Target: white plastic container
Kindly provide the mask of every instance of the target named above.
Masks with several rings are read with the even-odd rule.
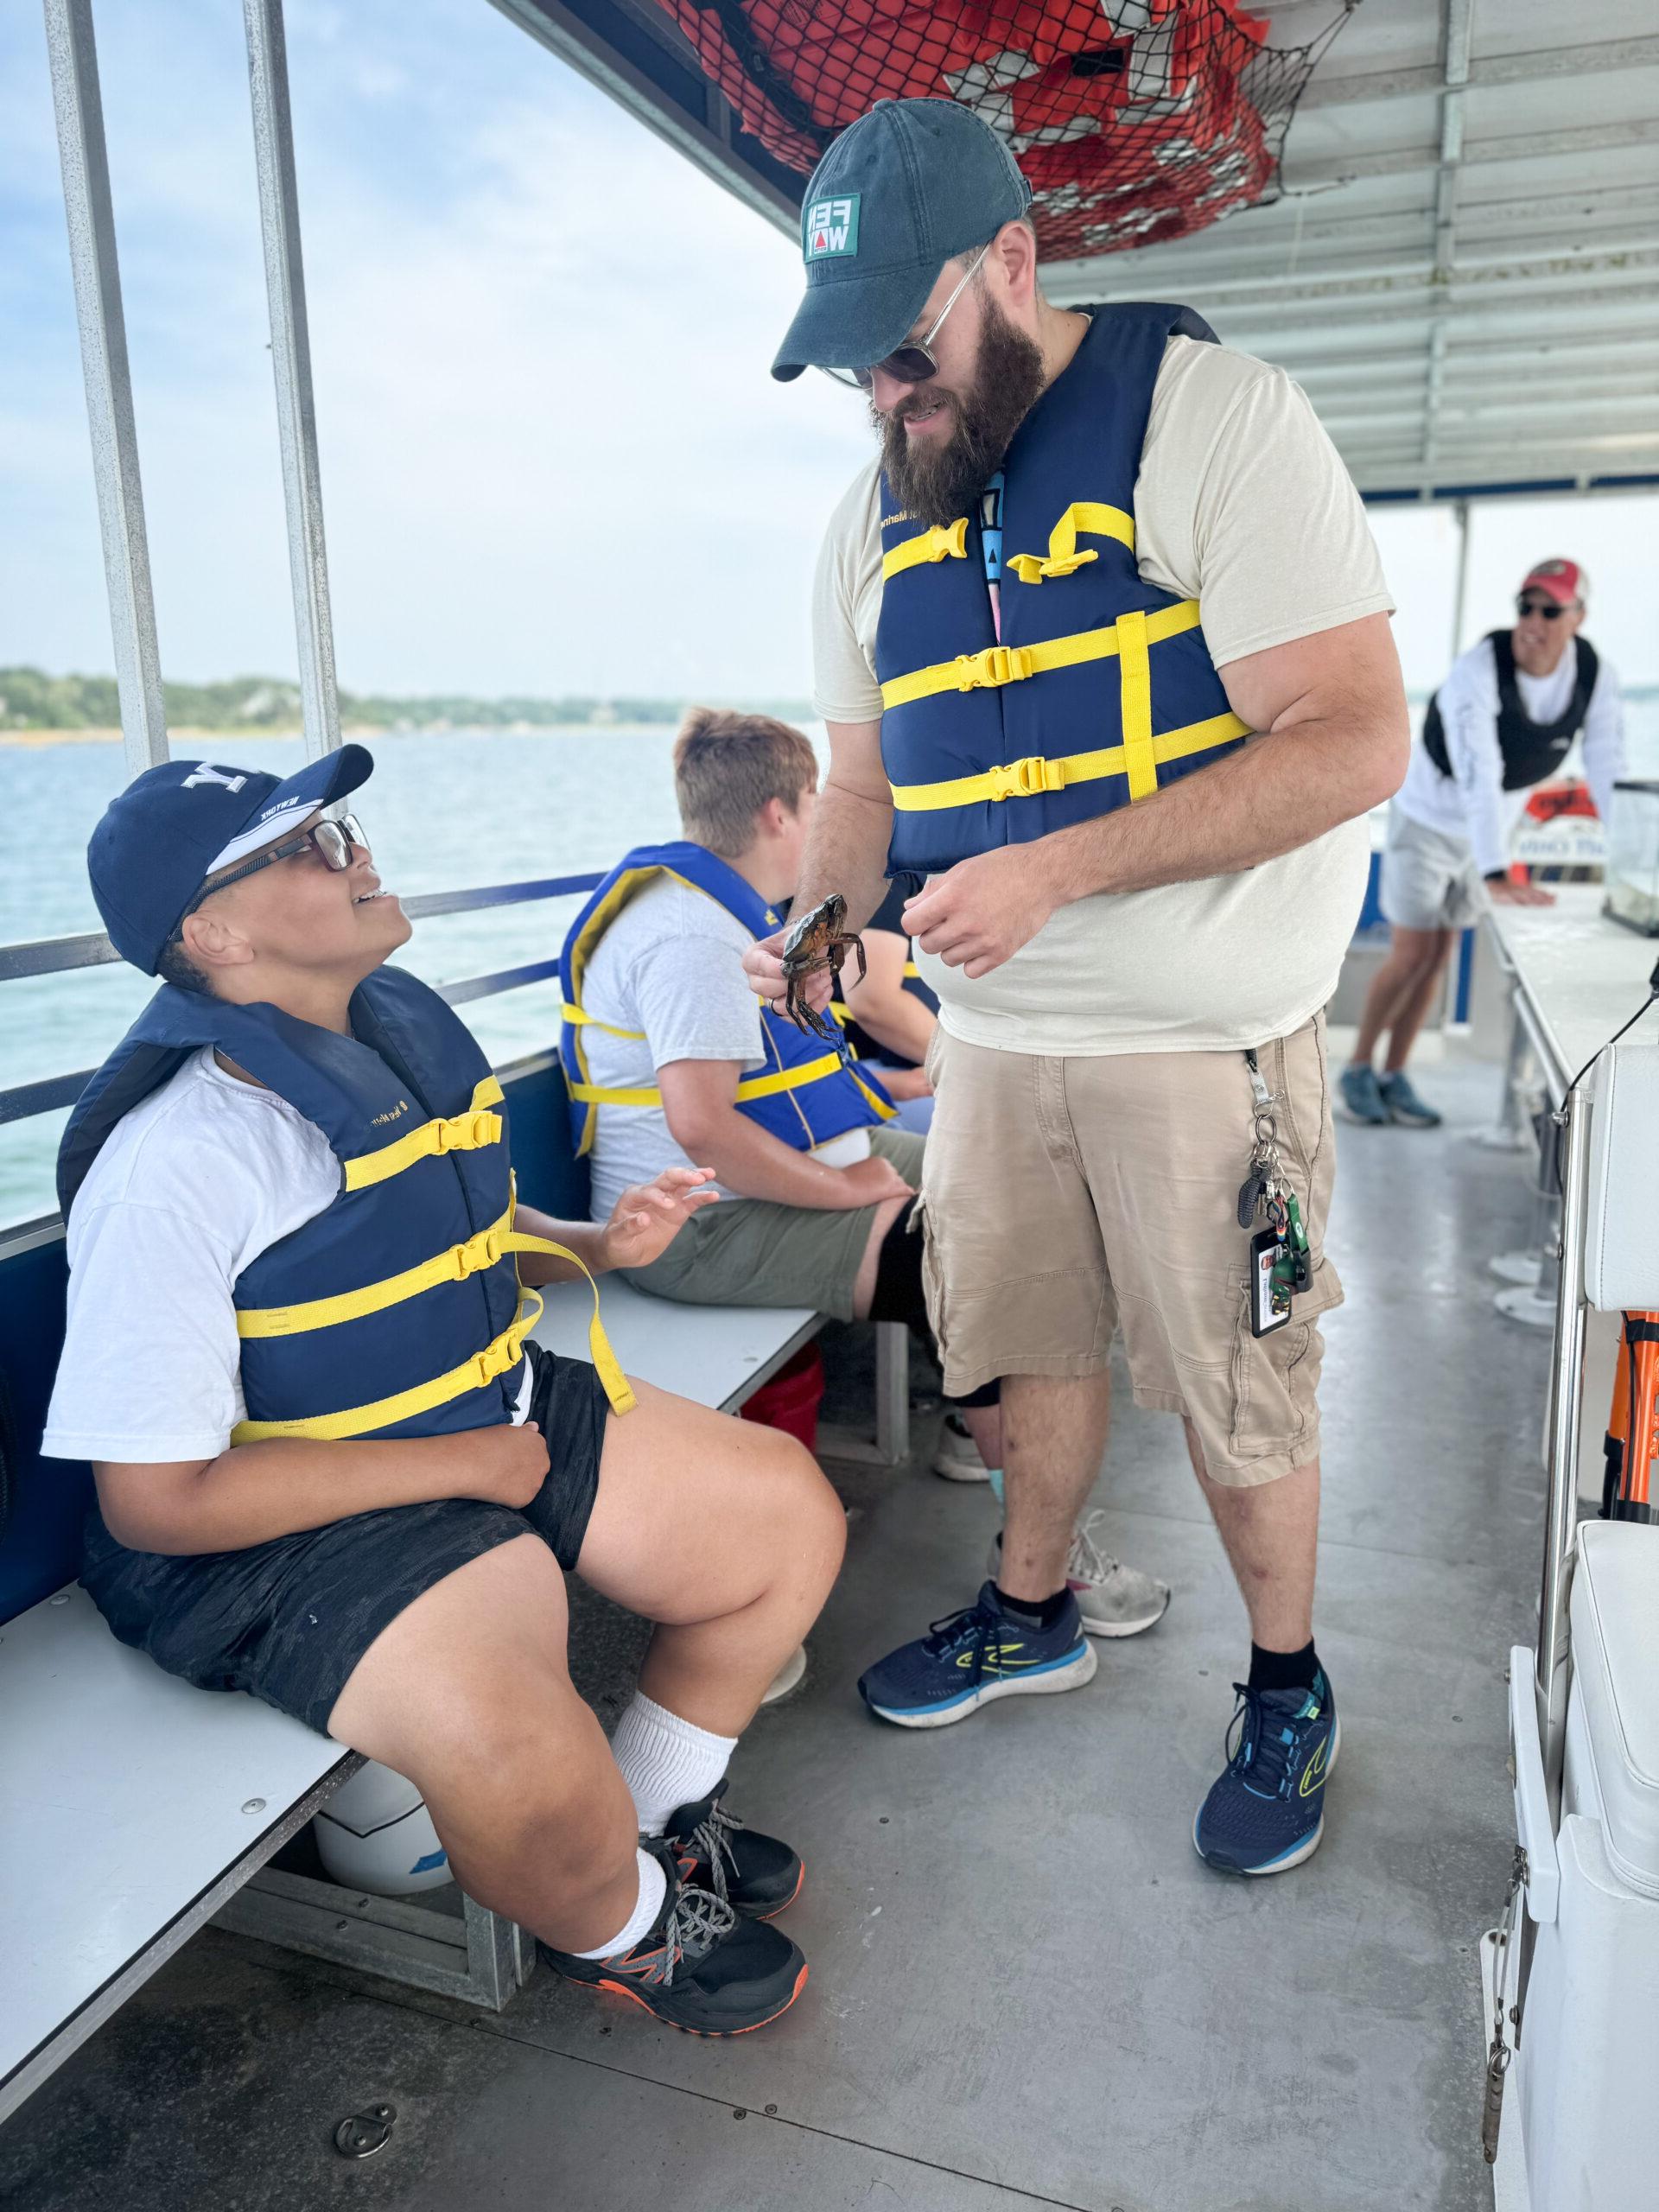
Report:
[[[1554,1844],[1522,1834],[1542,1878],[1528,1903],[1536,1925],[1518,2049],[1509,2081],[1504,2126],[1520,2123],[1532,2212],[1659,2212],[1659,1527],[1592,1522],[1582,1528],[1570,1605],[1573,1676],[1568,1707],[1561,1823]]]

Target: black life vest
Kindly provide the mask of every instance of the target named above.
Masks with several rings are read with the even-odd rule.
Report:
[[[1535,722],[1527,715],[1519,694],[1511,632],[1501,629],[1487,634],[1496,664],[1499,703],[1497,728],[1503,764],[1503,789],[1511,791],[1532,788],[1557,770],[1583,724],[1598,677],[1599,659],[1594,649],[1582,635],[1575,636],[1576,669],[1573,693],[1563,715],[1548,724]],[[1439,772],[1449,778],[1452,772],[1437,694],[1429,700],[1422,731],[1424,747]]]

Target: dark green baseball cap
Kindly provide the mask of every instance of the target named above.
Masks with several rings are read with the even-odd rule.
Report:
[[[852,370],[871,366],[905,341],[948,259],[986,244],[1003,225],[1025,214],[1032,192],[1003,139],[968,108],[943,98],[881,101],[844,131],[824,153],[807,184],[802,213],[802,245],[808,289],[771,370],[775,379],[791,380],[809,365]]]

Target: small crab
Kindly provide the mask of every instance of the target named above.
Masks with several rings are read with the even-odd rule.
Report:
[[[785,1010],[800,1028],[830,1043],[841,1042],[832,1021],[809,1006],[804,992],[807,977],[827,968],[838,978],[849,946],[856,951],[860,981],[867,973],[866,957],[861,937],[843,931],[847,911],[846,900],[840,893],[832,893],[791,924],[780,957],[786,988]]]

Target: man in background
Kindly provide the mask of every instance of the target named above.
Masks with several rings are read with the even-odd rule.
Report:
[[[1560,772],[1575,738],[1583,735],[1583,772],[1603,823],[1610,819],[1612,790],[1624,766],[1623,703],[1617,674],[1582,634],[1588,578],[1573,561],[1552,557],[1531,568],[1520,588],[1515,626],[1491,632],[1460,657],[1429,703],[1404,784],[1393,803],[1381,874],[1380,904],[1393,932],[1389,954],[1368,994],[1352,1059],[1340,1078],[1344,1108],[1358,1122],[1429,1128],[1442,1116],[1418,1096],[1405,1071],[1459,932],[1477,922],[1485,903],[1548,906],[1552,893],[1509,874],[1510,839],[1530,788]],[[1376,1046],[1386,1032],[1389,1042],[1382,1074],[1372,1066]]]

